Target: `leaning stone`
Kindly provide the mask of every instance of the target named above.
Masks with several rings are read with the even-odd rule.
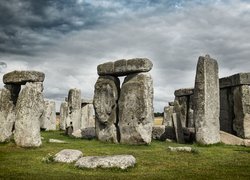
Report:
[[[152,139],[161,140],[164,135],[165,131],[165,125],[154,125],[152,129]]]
[[[225,131],[220,131],[220,141],[225,144],[230,145],[244,145],[244,141],[243,139],[228,133],[224,132]]]
[[[67,142],[61,140],[55,139],[49,139],[49,143],[60,143],[58,144],[62,143],[63,144]]]
[[[119,122],[118,124],[120,132],[120,143],[129,144],[149,144],[151,141],[152,128],[154,120],[153,105],[153,81],[151,75],[148,73],[137,73],[139,74],[128,75],[125,79],[121,89],[121,93],[118,104],[119,104]]]
[[[89,156],[80,158],[75,164],[76,167],[83,168],[115,168],[126,169],[129,167],[134,167],[134,166],[136,163],[136,159],[131,155],[116,155],[112,156]]]
[[[173,113],[172,117],[173,121],[173,123],[175,131],[176,137],[176,141],[179,143],[185,143],[184,138],[182,126],[179,118],[178,118],[176,113]]]
[[[15,141],[18,146],[27,147],[37,147],[41,145],[42,144],[41,140],[40,131],[40,124],[39,120],[43,112],[44,106],[43,93],[42,95],[43,86],[41,82],[36,82],[38,83],[26,83],[25,87],[22,90],[19,95],[16,107],[16,113],[17,111],[16,118],[15,126],[14,139]]]
[[[73,128],[73,132],[80,129],[81,127],[81,93],[80,89],[79,89],[73,88],[75,89],[70,89],[68,95],[68,111],[69,109],[68,115],[69,113],[68,118],[69,122],[66,122],[66,125],[67,127],[72,126]]]
[[[192,152],[193,151],[191,147],[173,147],[169,146],[168,149],[173,152]]]
[[[220,88],[230,87],[244,85],[250,85],[250,73],[239,73],[228,77],[220,78],[219,81]]]
[[[243,86],[238,86],[234,88],[233,93],[234,109],[234,113],[235,117],[233,121],[233,128],[237,135],[238,136],[244,138],[250,138],[250,87],[247,85],[241,85]]]
[[[118,142],[117,133],[117,127],[116,129],[118,118],[117,120],[118,107],[117,102],[119,97],[120,89],[120,82],[118,78],[111,76],[100,76],[97,81],[95,85],[94,100],[95,118],[96,132],[97,138],[101,141],[113,142],[117,143]]]
[[[192,88],[183,88],[185,89],[181,89],[175,90],[174,94],[176,97],[185,96],[189,96],[193,94],[194,93],[194,89]]]
[[[168,126],[173,126],[172,121],[172,115],[174,111],[174,106],[166,106],[168,107],[164,107],[164,112],[163,125]]]
[[[46,100],[44,104],[44,111],[42,117],[40,119],[40,128],[45,130],[48,131],[52,130],[56,130],[56,105],[54,101],[52,101]]]
[[[12,129],[13,131],[13,127],[15,120],[15,107],[11,97],[11,92],[9,89],[3,88],[4,89],[0,89],[0,142],[4,142],[9,141],[11,137],[13,134]]]
[[[59,126],[60,130],[66,130],[66,122],[68,115],[68,103],[66,102],[62,102],[60,108],[60,119]]]
[[[102,76],[103,75],[107,75],[122,76],[132,74],[134,73],[147,72],[151,70],[153,66],[152,62],[149,59],[145,58],[135,58],[133,59],[126,60],[124,59],[118,60],[114,62],[109,62],[102,64],[98,65],[97,69],[98,73],[98,75]]]
[[[28,82],[43,82],[45,78],[45,74],[41,72],[35,71],[13,71],[8,73],[3,76],[3,82],[6,84],[16,84],[25,85],[27,81]]]
[[[219,101],[219,88],[218,69],[218,65],[216,60],[210,58],[208,54],[204,57],[199,57],[196,74],[194,94],[194,118],[196,130],[196,142],[203,144],[212,144],[220,142],[220,136],[219,132],[220,128],[219,121],[219,108],[220,110]]]
[[[54,161],[58,162],[67,163],[71,163],[76,161],[83,156],[83,153],[82,152],[78,150],[69,149],[66,149],[62,150],[55,155],[54,160]]]

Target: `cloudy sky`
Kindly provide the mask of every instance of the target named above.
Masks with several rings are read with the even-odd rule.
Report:
[[[154,80],[154,101],[155,111],[161,112],[166,104],[174,98],[173,94],[175,89],[190,87],[194,85],[195,72],[197,60],[200,55],[210,54],[210,56],[218,60],[220,71],[220,77],[231,75],[235,73],[250,71],[250,0],[244,0],[113,0],[8,0],[0,0],[0,78],[7,72],[14,70],[37,70],[45,72],[46,76],[45,83],[45,97],[59,102],[63,100],[70,88],[81,88],[83,98],[93,98],[94,86],[97,77],[96,66],[106,61],[138,57],[146,57],[152,60],[154,66],[151,72]],[[1,81],[0,87],[4,86]]]

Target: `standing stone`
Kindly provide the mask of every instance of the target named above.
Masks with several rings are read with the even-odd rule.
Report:
[[[94,114],[94,108],[92,103],[82,103],[81,112],[81,129],[87,128],[90,127],[95,127],[95,120],[93,116]]]
[[[250,138],[250,87],[247,85],[241,85],[243,86],[238,86],[234,88],[233,92],[234,106],[234,111],[235,117],[233,121],[233,128],[236,132],[237,136],[244,138]]]
[[[68,100],[69,118],[69,122],[67,122],[67,127],[72,125],[73,127],[73,132],[79,130],[81,127],[81,91],[78,89],[70,89],[68,95]]]
[[[196,142],[203,144],[212,144],[220,142],[220,136],[219,132],[220,128],[219,121],[219,88],[218,69],[218,65],[216,60],[210,58],[208,54],[204,57],[199,57],[197,66],[195,83],[194,96],[194,117],[196,133]]]
[[[120,89],[120,82],[118,78],[111,76],[100,76],[97,81],[95,85],[94,101],[95,117],[96,133],[97,137],[100,141],[104,141],[117,143],[118,141],[117,131],[118,111],[118,107],[117,102],[119,97]]]
[[[15,141],[18,146],[27,147],[37,147],[41,145],[40,127],[40,123],[39,120],[43,112],[44,106],[43,93],[42,95],[43,86],[41,82],[30,83],[28,82],[25,86],[20,93],[17,101],[16,110],[17,114],[16,115],[15,129],[14,136]]]
[[[60,130],[66,130],[66,121],[68,114],[68,103],[66,102],[62,102],[60,108],[60,121],[59,126]]]
[[[9,89],[5,88],[1,89],[0,90],[0,142],[4,142],[9,141],[13,133],[12,134],[13,127],[15,120],[15,109],[14,104],[11,97],[11,92]]]
[[[56,130],[56,105],[54,101],[47,101],[49,100],[45,101],[44,106],[44,111],[42,116],[40,120],[40,128],[43,129],[47,131],[52,130]]]
[[[149,144],[151,141],[152,128],[154,120],[153,109],[153,81],[149,73],[137,73],[139,74],[128,75],[125,79],[121,89],[121,93],[119,101],[119,118],[120,138],[120,142],[126,144]]]
[[[172,121],[172,115],[174,111],[174,106],[166,106],[168,107],[164,107],[164,114],[163,125],[167,126],[171,126],[172,127],[173,126]]]

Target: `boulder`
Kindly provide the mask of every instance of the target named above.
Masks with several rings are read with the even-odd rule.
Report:
[[[69,149],[65,149],[63,150],[62,150],[55,155],[54,160],[55,162],[70,163],[77,161],[77,160],[83,156],[83,153],[82,152],[78,150]]]
[[[9,141],[13,133],[14,132],[12,132],[15,120],[15,107],[11,97],[11,92],[9,89],[5,88],[1,89],[0,90],[0,142],[4,142]]]
[[[43,82],[45,78],[45,74],[43,72],[33,71],[13,71],[8,73],[3,76],[3,82],[6,84],[14,84],[25,85],[27,81],[28,82]]]
[[[118,78],[111,76],[100,76],[97,81],[95,85],[94,100],[93,102],[95,111],[95,118],[96,132],[97,138],[101,141],[113,142],[117,143],[118,142],[117,133],[117,127],[116,129],[118,118],[117,120],[118,107],[117,102],[119,97],[120,89],[120,82]]]
[[[40,119],[40,128],[47,131],[52,130],[56,130],[56,105],[54,101],[52,101],[46,100],[44,103],[44,109],[42,117]]]
[[[121,92],[118,104],[119,104],[119,122],[118,124],[120,132],[120,143],[129,144],[149,144],[151,141],[152,128],[154,120],[153,107],[153,81],[149,73],[137,73],[139,74],[128,75],[125,79],[121,89]]]
[[[18,146],[27,147],[37,147],[41,145],[40,127],[40,123],[39,120],[43,112],[44,108],[44,103],[42,91],[43,90],[43,86],[41,82],[38,82],[34,83],[28,82],[25,86],[21,91],[19,95],[16,107],[16,119],[15,126],[14,139],[16,143]]]
[[[134,166],[136,163],[136,159],[131,155],[116,155],[112,156],[89,156],[80,158],[75,164],[76,167],[83,168],[115,168],[126,169],[129,167],[134,167]]]
[[[73,132],[80,129],[81,127],[81,93],[80,89],[79,89],[73,88],[75,89],[70,89],[68,95],[68,122],[66,122],[66,126],[72,126],[73,128]]]
[[[134,73],[147,72],[151,70],[153,66],[152,62],[149,59],[145,58],[136,58],[127,60],[124,59],[118,60],[114,62],[109,62],[102,64],[98,65],[97,69],[98,75],[102,76],[103,75],[107,75],[122,76],[132,74]]]
[[[218,70],[218,66],[217,61],[213,59],[208,55],[204,57],[199,57],[196,73],[194,93],[193,101],[194,105],[194,117],[196,132],[196,142],[203,144],[214,144],[220,142],[220,136],[219,132],[220,128],[219,121],[219,112],[220,108],[219,101],[219,87]]]
[[[60,119],[59,126],[60,130],[66,130],[66,122],[68,115],[68,103],[66,102],[62,102],[60,108]]]

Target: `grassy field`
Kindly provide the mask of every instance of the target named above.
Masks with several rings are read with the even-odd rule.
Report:
[[[167,146],[182,146],[178,144],[167,142],[153,141],[151,145],[145,146],[136,146],[113,144],[100,142],[96,140],[89,140],[73,139],[62,134],[62,132],[57,131],[55,132],[41,132],[44,138],[42,147],[38,148],[31,148],[27,149],[18,147],[12,142],[5,144],[0,144],[0,179],[76,179],[250,179],[250,148],[238,146],[231,146],[221,145],[208,146],[188,145],[196,149],[199,153],[171,152],[167,150]],[[72,164],[50,163],[46,163],[41,160],[49,154],[54,154],[65,148],[77,149],[82,151],[85,156],[102,155],[131,154],[136,158],[137,162],[136,166],[127,170],[111,169],[78,169]],[[49,138],[54,138],[64,140],[68,142],[67,144],[58,144],[48,143]]]

